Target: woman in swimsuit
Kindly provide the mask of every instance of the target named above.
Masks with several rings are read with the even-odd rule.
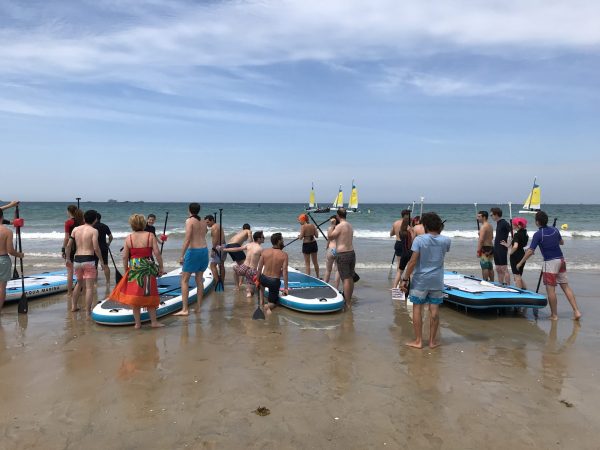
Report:
[[[315,270],[316,277],[319,278],[318,251],[318,246],[316,240],[318,235],[318,231],[315,225],[309,223],[309,219],[307,214],[300,214],[298,217],[298,221],[301,225],[300,232],[298,239],[303,239],[302,252],[304,257],[306,274],[310,275],[310,263],[311,259]]]

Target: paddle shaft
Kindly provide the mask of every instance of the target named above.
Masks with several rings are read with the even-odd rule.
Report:
[[[18,313],[23,314],[28,314],[28,304],[25,289],[24,282],[23,257],[19,258],[20,262],[22,289],[22,294],[19,300],[18,307]],[[17,227],[16,230],[18,246],[18,252],[22,252],[21,227]],[[17,205],[15,213],[17,219],[19,217],[19,208]]]
[[[543,271],[544,267],[543,266],[543,261],[542,263],[542,269],[541,269],[537,285],[536,289],[536,293],[539,293],[539,290],[541,283],[543,275]],[[553,227],[556,227],[557,219],[555,216],[553,223]]]
[[[166,214],[165,221],[163,229],[163,235],[166,235],[166,231],[168,219],[169,213],[167,210]],[[164,244],[165,241],[161,241],[161,246],[160,251],[161,255],[162,255]]]
[[[477,203],[474,203],[476,215],[476,222],[478,231],[480,231],[480,224],[478,218],[477,220],[478,211],[477,207]]]
[[[325,221],[320,224],[317,224],[317,223],[314,219],[310,213],[308,213],[308,215],[313,222],[326,240],[328,243],[329,241],[327,237],[320,227],[320,225],[322,225],[329,221],[330,219],[325,220]]]
[[[18,273],[17,266],[17,258],[15,255],[14,259],[13,272],[12,279],[15,280],[20,278],[19,271]],[[15,243],[14,245],[15,249],[18,249],[17,235],[15,232]]]
[[[122,275],[118,269],[112,254],[112,252],[108,246],[109,254],[113,263],[113,265],[115,269],[115,280],[117,284],[119,283],[122,278]]]
[[[284,248],[302,238],[298,237],[284,245],[283,249]],[[326,220],[320,224],[317,225],[315,222],[315,224],[318,228],[321,224],[322,225],[329,221],[331,219],[328,219]],[[322,230],[321,233],[323,234]],[[326,236],[324,235],[323,235],[324,237]],[[312,220],[312,217],[311,218]],[[320,228],[319,229],[320,231]],[[327,241],[327,238],[326,239]]]

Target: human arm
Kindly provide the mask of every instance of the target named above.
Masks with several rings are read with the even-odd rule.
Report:
[[[288,290],[288,262],[289,258],[287,254],[288,253],[283,252],[285,253],[284,262],[282,269],[282,273],[284,282],[283,293],[284,296],[288,295],[289,291]]]
[[[419,256],[419,251],[413,251],[412,255],[402,275],[401,282],[401,289],[407,292],[408,283],[413,272],[416,266]]]
[[[17,206],[19,203],[19,201],[12,201],[7,204],[2,206],[0,206],[0,209],[4,210],[13,207]]]
[[[104,266],[104,262],[101,253],[98,240],[98,232],[95,228],[93,231],[93,247],[96,258],[97,257],[99,266],[102,267]]]
[[[527,249],[524,256],[517,264],[517,268],[518,268],[522,267],[525,263],[534,253],[534,251],[530,248],[528,249]]]
[[[186,251],[188,248],[190,244],[192,232],[192,224],[190,220],[191,219],[187,219],[185,225],[185,235],[182,247],[181,255],[179,260],[180,264],[183,264]],[[154,238],[153,243],[153,244],[157,242]]]
[[[248,244],[244,244],[244,245],[236,247],[231,247],[227,248],[223,246],[216,246],[217,250],[225,252],[232,252],[245,251],[247,248]]]
[[[108,241],[107,245],[110,246],[110,245],[113,240],[113,236],[109,231],[108,237]]]
[[[76,230],[75,229],[67,239],[67,243],[65,249],[63,253],[63,257],[67,260],[65,261],[72,263],[71,259],[70,258],[71,254],[71,250],[74,244],[74,236],[72,235],[76,234]]]

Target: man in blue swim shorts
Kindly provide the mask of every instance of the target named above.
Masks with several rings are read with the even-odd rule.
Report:
[[[186,221],[185,226],[185,235],[180,262],[183,265],[181,277],[182,304],[182,310],[174,315],[188,316],[189,312],[188,302],[189,296],[189,281],[192,273],[194,272],[197,289],[197,304],[196,311],[200,311],[200,307],[204,292],[203,275],[208,266],[208,252],[206,240],[207,229],[207,225],[206,221],[198,216],[200,209],[200,204],[193,202],[188,206],[189,217]]]
[[[413,304],[413,324],[415,335],[415,340],[405,344],[414,348],[422,348],[422,313],[424,304],[429,304],[430,318],[430,326],[429,347],[434,348],[438,346],[437,336],[439,328],[439,306],[443,301],[444,277],[444,256],[450,249],[450,239],[440,234],[443,229],[443,223],[437,213],[424,213],[421,219],[426,234],[416,236],[413,241],[411,249],[413,253],[402,277],[402,288],[406,291],[411,274],[413,274],[409,299]]]

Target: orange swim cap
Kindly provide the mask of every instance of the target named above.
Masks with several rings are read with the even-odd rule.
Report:
[[[309,220],[307,214],[306,214],[303,213],[299,215],[297,219],[301,222],[308,222]]]

